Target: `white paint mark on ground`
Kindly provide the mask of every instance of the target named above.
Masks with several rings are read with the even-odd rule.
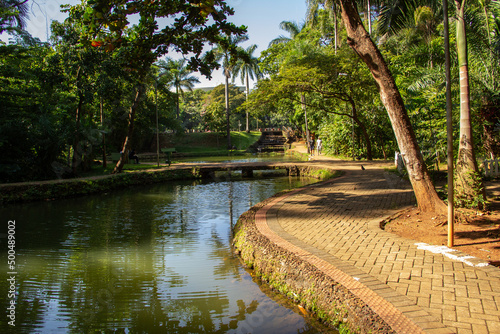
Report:
[[[417,248],[421,250],[425,250],[437,254],[441,254],[453,260],[462,262],[470,266],[477,267],[484,267],[490,265],[486,262],[474,263],[468,260],[470,259],[475,259],[475,257],[468,255],[463,255],[461,256],[453,254],[456,250],[449,248],[445,246],[439,246],[431,245],[424,243],[416,243]]]

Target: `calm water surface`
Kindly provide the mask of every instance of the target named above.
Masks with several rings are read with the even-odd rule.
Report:
[[[17,302],[15,330],[6,324],[4,315],[0,325],[15,333],[311,333],[326,332],[325,328],[301,316],[299,310],[259,286],[231,252],[231,225],[250,207],[281,190],[299,186],[312,180],[283,177],[251,180],[228,180],[167,183],[148,187],[137,187],[122,191],[82,198],[10,206],[0,209],[3,220],[16,219]],[[2,247],[1,270],[8,273],[6,248]],[[6,309],[8,301],[4,292],[0,297],[1,305]],[[8,291],[6,280],[1,280],[2,291]]]

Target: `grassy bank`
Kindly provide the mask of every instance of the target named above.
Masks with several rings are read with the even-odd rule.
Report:
[[[15,184],[5,184],[0,187],[0,204],[16,202],[26,202],[42,200],[50,200],[69,197],[75,197],[106,192],[111,190],[122,189],[132,186],[150,184],[174,180],[195,179],[200,179],[201,177],[199,169],[193,168],[188,169],[177,169],[147,170],[143,171],[137,170],[126,172],[119,174],[99,176],[91,178],[84,178],[27,183]]]
[[[135,165],[126,165],[126,169],[121,174],[110,174],[112,167],[105,169],[96,169],[96,174],[91,177],[72,179],[61,179],[49,181],[33,182],[0,185],[0,204],[16,202],[25,202],[43,200],[51,200],[61,198],[81,196],[105,192],[116,189],[123,189],[132,186],[143,185],[175,180],[184,180],[208,178],[213,178],[213,174],[209,172],[203,172],[200,167],[193,167],[177,168],[173,169],[148,165]],[[297,176],[311,177],[323,180],[323,179],[337,176],[337,171],[316,168],[312,166],[295,166],[290,169],[290,175]]]

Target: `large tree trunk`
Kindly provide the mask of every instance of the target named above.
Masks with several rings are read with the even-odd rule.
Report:
[[[470,117],[470,95],[468,65],[466,31],[464,16],[465,1],[455,0],[457,12],[457,52],[459,64],[460,76],[460,129],[459,146],[456,170],[456,197],[462,205],[468,205],[472,203],[476,203],[480,206],[482,205],[481,201],[477,201],[478,196],[482,195],[485,201],[482,181],[480,177],[474,150],[474,145],[472,129]]]
[[[124,166],[128,157],[128,154],[130,150],[131,139],[134,130],[134,126],[135,114],[143,94],[145,89],[144,85],[142,83],[137,86],[136,93],[134,100],[129,112],[128,131],[124,143],[122,147],[122,154],[113,171],[113,173],[120,173]]]
[[[341,0],[342,17],[347,31],[348,43],[367,65],[378,85],[381,98],[390,118],[400,150],[403,155],[410,180],[420,209],[424,211],[433,211],[439,213],[446,213],[446,206],[439,198],[430,178],[421,153],[401,96],[398,90],[393,77],[384,59],[363,25],[356,7],[355,1],[349,0]]]

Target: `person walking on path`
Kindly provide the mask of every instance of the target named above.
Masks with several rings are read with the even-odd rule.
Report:
[[[314,156],[314,150],[315,148],[313,138],[309,138],[308,141],[308,146],[310,153],[311,156]]]
[[[318,137],[317,141],[316,142],[316,147],[317,155],[321,155],[322,145],[322,140]]]

